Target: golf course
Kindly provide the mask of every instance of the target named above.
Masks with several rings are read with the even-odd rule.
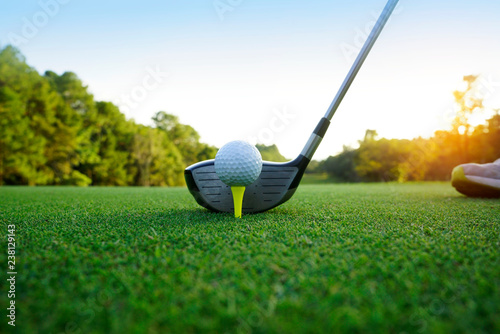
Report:
[[[499,1],[436,1],[362,0],[354,2],[326,1],[105,1],[39,0],[4,4],[0,24],[0,219],[2,231],[1,271],[2,315],[0,334],[385,334],[481,334],[500,333],[500,44]]]
[[[0,332],[37,333],[432,333],[492,333],[500,330],[500,201],[496,199],[479,199],[463,197],[446,182],[418,183],[377,183],[301,185],[290,201],[265,213],[247,215],[238,220],[230,213],[214,213],[198,206],[185,187],[0,187],[0,216],[5,236],[14,225],[16,265],[16,327],[11,329],[5,320],[0,323]],[[1,263],[6,267],[8,253],[2,250]]]

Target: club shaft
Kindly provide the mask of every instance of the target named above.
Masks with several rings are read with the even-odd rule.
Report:
[[[325,115],[328,120],[331,120],[333,116],[356,76],[385,25],[398,2],[398,0],[389,0],[372,30],[351,68]]]
[[[332,102],[325,115],[320,121],[301,153],[304,156],[310,160],[314,154],[322,139],[329,125],[330,121],[335,113],[347,92],[365,60],[389,18],[397,4],[399,0],[389,0],[386,5],[357,57]]]

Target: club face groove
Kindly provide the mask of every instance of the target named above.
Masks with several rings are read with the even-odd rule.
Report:
[[[300,157],[292,161],[284,163],[263,162],[262,171],[258,179],[252,184],[247,186],[243,200],[243,213],[256,213],[265,211],[275,207],[287,201],[294,193],[309,161],[305,157]],[[198,203],[202,206],[213,211],[220,212],[233,212],[234,208],[231,188],[223,183],[218,177],[215,171],[214,160],[209,160],[192,165],[185,170],[185,178],[189,190]]]

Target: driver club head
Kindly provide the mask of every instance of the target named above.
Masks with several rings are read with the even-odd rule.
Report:
[[[265,211],[273,208],[285,202],[292,197],[310,160],[301,155],[293,161],[281,163],[263,161],[262,170],[258,179],[254,182],[246,187],[242,210],[243,213],[256,213]],[[214,164],[214,160],[208,160],[191,165],[185,169],[185,178],[188,189],[199,205],[216,212],[233,212],[234,208],[233,199],[230,187],[223,183],[216,174]]]

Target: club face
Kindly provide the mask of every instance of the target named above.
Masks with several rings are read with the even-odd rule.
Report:
[[[243,213],[256,213],[265,211],[273,208],[285,202],[292,197],[299,184],[303,174],[309,162],[307,158],[300,156],[293,161],[282,163],[263,161],[262,171],[258,179],[246,188],[243,200]],[[215,172],[214,160],[208,160],[193,165],[185,169],[185,177],[188,188],[190,192],[198,203],[202,206],[213,211],[220,212],[233,212],[234,208],[232,195],[230,187],[225,184],[220,180]]]

